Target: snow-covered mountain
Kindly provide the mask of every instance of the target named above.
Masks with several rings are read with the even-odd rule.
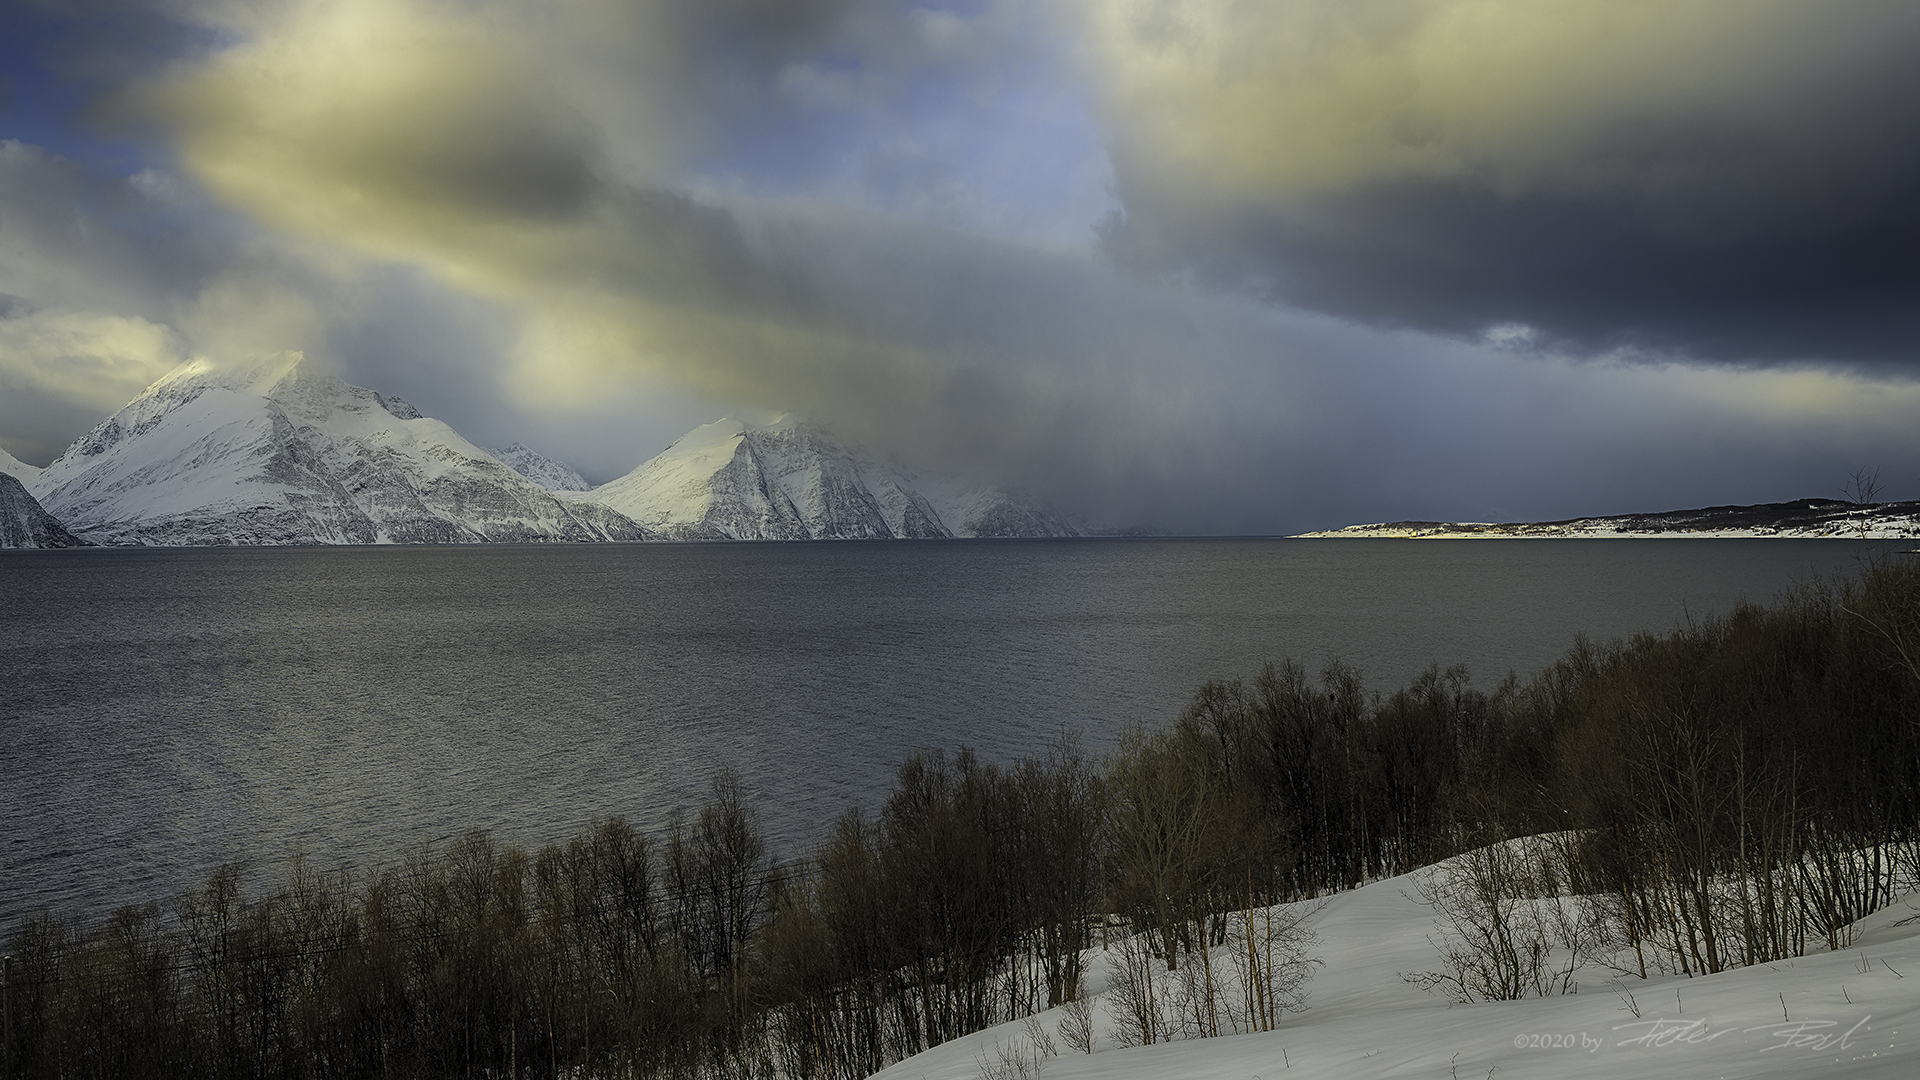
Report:
[[[80,546],[84,543],[73,536],[33,497],[18,477],[10,472],[0,470],[0,548],[47,548]]]
[[[1785,503],[1721,506],[1663,512],[1545,522],[1498,523],[1407,521],[1346,526],[1340,529],[1299,534],[1305,538],[1533,539],[1537,538],[1750,538],[1755,537],[1880,539],[1920,538],[1920,502],[1885,503],[1865,507],[1849,501],[1812,497]]]
[[[955,537],[1001,538],[1078,536],[1086,533],[1050,508],[1025,496],[993,488],[967,488],[940,481],[921,479],[919,488],[936,510],[941,520]]]
[[[759,427],[725,420],[696,429],[624,477],[590,491],[576,471],[519,443],[489,454],[399,399],[347,384],[294,353],[280,353],[243,366],[196,360],[173,370],[41,470],[0,453],[0,472],[18,479],[42,510],[88,543],[142,545],[321,544],[742,539],[851,539],[1074,536],[1079,531],[1061,516],[1030,500],[1003,491],[923,478],[854,450],[818,428],[790,418]]]
[[[672,539],[842,539],[1078,536],[1071,523],[1040,506],[1004,492],[917,481],[913,475],[852,450],[831,435],[799,420],[788,418],[760,427],[727,418],[695,429],[628,474],[576,498],[606,506]]]
[[[544,489],[551,491],[585,491],[593,487],[582,476],[568,465],[531,449],[519,441],[507,447],[489,450],[494,457]]]
[[[321,544],[640,540],[649,535],[630,520],[597,504],[562,501],[404,401],[344,383],[293,353],[280,353],[251,365],[221,367],[200,359],[180,366],[67,449],[31,485],[42,505],[74,532],[93,542],[120,544]]]

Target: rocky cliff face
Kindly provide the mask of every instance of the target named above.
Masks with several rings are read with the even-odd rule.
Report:
[[[176,369],[73,445],[40,475],[33,488],[45,507],[77,534],[95,542],[123,544],[327,544],[641,540],[647,531],[602,506],[560,500],[406,402],[347,384],[289,352],[252,365],[223,368],[198,360]]]
[[[694,430],[630,473],[578,498],[608,507],[666,537],[676,539],[859,539],[1078,535],[1060,515],[1004,492],[925,482],[852,449],[821,429],[790,418],[762,427],[725,419]]]
[[[0,548],[53,548],[81,546],[85,543],[67,531],[61,523],[45,510],[14,474],[0,471]]]

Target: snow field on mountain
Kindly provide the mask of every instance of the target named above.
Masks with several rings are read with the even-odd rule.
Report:
[[[4,448],[0,448],[0,472],[15,476],[25,487],[32,488],[43,470],[39,467],[22,462],[7,452]]]
[[[580,474],[566,464],[533,450],[522,443],[516,442],[509,446],[490,450],[491,456],[546,490],[553,491],[585,491],[592,487]]]
[[[1420,1077],[1474,1080],[1528,1077],[1699,1080],[1723,1077],[1913,1078],[1920,1075],[1920,893],[1855,923],[1848,948],[1711,975],[1657,975],[1643,980],[1631,971],[1631,949],[1613,959],[1620,969],[1592,963],[1571,973],[1577,994],[1462,1005],[1425,991],[1404,976],[1441,969],[1435,911],[1420,899],[1419,880],[1441,865],[1311,902],[1304,923],[1319,939],[1308,951],[1321,962],[1306,987],[1305,1011],[1286,1013],[1273,1031],[1120,1048],[1112,1037],[1116,1009],[1107,968],[1116,949],[1088,951],[1094,1053],[1073,1051],[1060,1031],[1068,1011],[1058,1007],[1037,1015],[1038,1026],[1058,1054],[1036,1054],[1029,1024],[1013,1021],[928,1050],[878,1073],[875,1080],[976,1080],[1024,1075],[1052,1080],[1288,1080]],[[1230,944],[1213,949],[1213,967],[1227,976],[1221,999],[1237,996]]]

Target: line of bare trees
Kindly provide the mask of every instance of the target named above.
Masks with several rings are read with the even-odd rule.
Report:
[[[225,866],[171,908],[127,906],[91,928],[44,911],[23,920],[9,936],[7,1075],[29,1077],[164,1077],[559,1075],[582,1067],[638,1075],[684,1075],[702,1066],[719,1073],[752,1053],[761,1017],[751,995],[751,954],[771,898],[783,885],[736,782],[723,777],[700,813],[657,843],[616,818],[565,844],[547,846],[534,857],[475,832],[443,852],[373,876],[314,873],[296,863],[290,881],[272,893],[248,894],[238,870]]]
[[[1881,561],[1854,578],[1807,590],[1772,608],[1742,607],[1731,615],[1603,649],[1583,649],[1562,662],[1566,678],[1585,690],[1561,710],[1561,799],[1585,831],[1578,864],[1594,894],[1617,898],[1617,919],[1645,965],[1699,974],[1798,955],[1813,941],[1840,949],[1847,924],[1889,903],[1898,891],[1920,887],[1920,677],[1904,644],[1920,626],[1920,565]]]
[[[40,912],[12,928],[4,1063],[10,1076],[461,1076],[859,1077],[944,1040],[1061,1004],[1081,1020],[1068,1042],[1086,1043],[1082,964],[1110,946],[1124,1043],[1269,1028],[1300,1001],[1308,960],[1268,908],[1478,851],[1440,896],[1467,935],[1448,985],[1464,997],[1544,993],[1565,981],[1540,966],[1551,951],[1594,940],[1630,946],[1638,970],[1707,972],[1801,953],[1920,879],[1920,566],[1884,557],[1850,579],[1800,591],[1783,602],[1599,647],[1583,642],[1542,673],[1481,691],[1459,670],[1431,669],[1391,695],[1371,692],[1350,666],[1273,663],[1251,679],[1207,683],[1170,727],[1129,729],[1105,761],[1090,760],[1067,739],[1045,756],[1002,766],[964,751],[913,756],[877,812],[848,811],[804,859],[776,864],[737,780],[721,778],[703,807],[657,839],[615,820],[533,854],[476,835],[378,874],[295,872],[274,890],[250,892],[230,867],[170,907],[125,908],[95,926]],[[1544,896],[1573,896],[1580,908],[1521,906]],[[1521,835],[1547,838],[1528,847],[1488,847]]]
[[[916,1050],[1077,997],[1104,885],[1100,782],[1095,766],[1067,746],[1005,769],[966,753],[911,758],[877,818],[851,812],[835,824],[811,858],[776,865],[737,780],[723,776],[700,811],[657,841],[612,818],[585,835],[531,854],[478,833],[380,874],[316,873],[299,864],[277,891],[249,892],[238,869],[225,867],[171,906],[125,907],[95,926],[39,911],[9,933],[4,1077],[533,1076],[864,1076]]]
[[[1010,769],[981,762],[971,753],[918,755],[907,762],[877,820],[853,810],[837,821],[812,862],[812,871],[783,896],[766,935],[767,980],[777,1019],[782,1070],[793,1077],[860,1077],[932,1045],[1077,998],[1103,895],[1103,799],[1099,775],[1068,742],[1044,759],[1030,759]]]

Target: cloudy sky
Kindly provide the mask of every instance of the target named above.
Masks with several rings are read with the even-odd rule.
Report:
[[[182,359],[303,349],[358,384],[405,397],[485,446],[520,439],[606,481],[716,416],[799,413],[911,465],[1027,488],[1093,520],[1187,532],[1272,533],[1388,519],[1537,519],[1836,494],[1853,469],[1878,467],[1890,497],[1920,498],[1920,4],[1840,0],[1270,0],[5,0],[0,5],[0,447],[38,465]]]

